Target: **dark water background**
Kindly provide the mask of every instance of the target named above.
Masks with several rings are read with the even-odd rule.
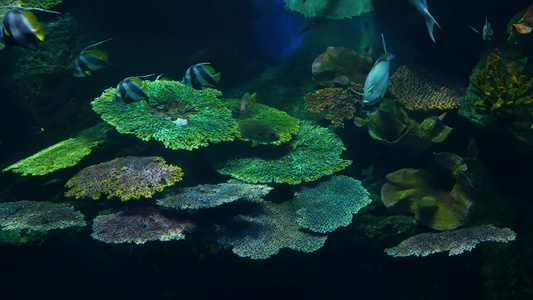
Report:
[[[413,160],[395,156],[365,134],[356,134],[352,123],[337,131],[347,148],[344,157],[355,163],[341,173],[361,180],[379,203],[379,189],[385,174],[404,167],[423,167],[432,152],[447,151],[466,156],[469,138],[476,137],[480,151],[478,165],[469,176],[481,179],[498,200],[477,199],[479,208],[470,219],[489,220],[497,226],[513,228],[518,234],[517,240],[509,244],[486,243],[471,252],[452,257],[442,254],[421,258],[390,258],[382,251],[406,238],[389,232],[387,238],[375,240],[363,234],[364,210],[354,217],[353,225],[331,233],[323,249],[307,254],[285,249],[268,260],[256,261],[239,257],[198,237],[183,241],[151,242],[141,245],[110,245],[92,240],[90,225],[83,229],[52,231],[41,242],[22,245],[0,244],[0,298],[5,299],[53,298],[58,299],[162,299],[246,298],[267,299],[531,299],[533,274],[531,173],[533,162],[531,154],[510,149],[508,137],[482,131],[451,111],[446,122],[455,130],[448,140]],[[68,103],[53,103],[54,98],[28,100],[15,93],[8,81],[25,49],[8,48],[0,52],[0,141],[0,168],[5,167],[98,122],[100,117],[90,109],[90,101],[127,76],[158,73],[179,81],[189,65],[207,60],[224,74],[220,87],[226,97],[239,98],[251,86],[275,94],[263,103],[287,111],[300,107],[305,93],[318,87],[311,82],[311,62],[330,45],[363,48],[369,46],[361,39],[363,22],[371,22],[377,31],[385,34],[389,51],[399,54],[393,62],[393,69],[409,61],[424,65],[434,72],[467,80],[478,61],[496,47],[507,48],[505,27],[512,16],[532,2],[519,0],[495,1],[429,0],[430,11],[444,30],[435,29],[436,45],[430,40],[421,17],[406,0],[374,0],[374,11],[367,19],[327,20],[312,24],[303,39],[300,32],[310,21],[295,13],[287,14],[280,22],[278,1],[227,0],[129,1],[83,1],[65,0],[56,10],[72,15],[92,42],[114,37],[105,47],[110,55],[110,67],[88,78],[72,79],[69,72],[50,80],[50,85],[67,83],[72,94]],[[208,167],[205,157],[224,146],[216,145],[192,151],[172,151],[155,142],[146,142],[114,133],[114,137],[120,141],[95,152],[75,167],[37,178],[8,173],[0,174],[1,202],[24,200],[70,201],[91,220],[100,211],[117,204],[101,201],[63,199],[64,182],[85,166],[109,160],[121,154],[160,155],[184,168],[187,175],[180,187],[228,180]],[[495,31],[493,41],[485,43],[465,26],[482,27],[486,14]],[[253,82],[272,66],[280,69],[274,85],[262,86]],[[277,191],[269,200],[290,199],[292,191],[284,185],[275,185]],[[37,136],[27,130],[32,126],[42,126],[46,132]],[[386,209],[378,205],[372,207],[372,214],[387,215]],[[364,178],[365,170],[372,166],[376,171],[376,178]],[[416,232],[430,231],[418,225]]]

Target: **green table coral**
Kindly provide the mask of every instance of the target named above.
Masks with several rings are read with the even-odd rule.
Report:
[[[242,157],[231,159],[214,167],[218,172],[251,183],[267,183],[272,182],[294,184],[298,184],[304,181],[313,181],[326,175],[330,175],[347,167],[352,161],[340,158],[340,154],[345,148],[340,138],[328,129],[315,126],[309,123],[303,122],[300,126],[299,132],[291,143],[290,148],[286,154],[279,158],[273,159],[269,159],[258,157]]]
[[[116,127],[117,131],[124,134],[133,134],[145,141],[152,139],[163,142],[166,148],[191,150],[214,143],[234,140],[237,127],[237,121],[231,117],[231,111],[222,105],[217,97],[221,95],[219,91],[212,89],[196,90],[178,82],[162,80],[152,82],[144,80],[145,92],[150,98],[146,101],[139,101],[124,105],[114,101],[115,88],[106,89],[103,94],[92,102],[93,110],[101,115],[102,119]],[[185,124],[180,123],[175,120],[186,120]]]
[[[267,144],[280,145],[285,142],[290,141],[294,135],[298,133],[299,125],[300,121],[284,112],[260,103],[255,103],[245,112],[240,112],[240,99],[223,99],[222,104],[232,111],[233,114],[236,118],[241,119],[257,121],[268,126],[278,133],[280,137],[278,141],[271,142]],[[243,140],[247,140],[238,132],[236,132],[237,138]],[[259,144],[266,144],[268,143],[261,143]]]
[[[77,137],[67,139],[51,146],[25,159],[19,161],[5,168],[2,172],[11,171],[17,173],[22,173],[23,176],[29,175],[44,175],[54,171],[76,165],[80,160],[91,153],[93,149],[105,141],[105,135],[111,127],[103,123],[81,132]]]
[[[309,0],[305,1],[299,0],[285,0],[286,6],[287,9],[301,13],[306,17],[317,18],[322,18],[341,19],[354,17],[373,10],[372,4],[372,0]]]
[[[368,191],[362,186],[361,182],[352,178],[345,176],[334,176],[326,181],[320,183],[314,187],[303,187],[296,195],[295,202],[303,207],[297,211],[298,217],[297,223],[303,227],[319,233],[326,233],[331,232],[340,227],[347,227],[352,221],[353,215],[363,208],[371,203]]]

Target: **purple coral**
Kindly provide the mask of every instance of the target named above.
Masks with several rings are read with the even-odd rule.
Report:
[[[429,72],[419,67],[409,66],[400,66],[391,77],[389,83],[389,90],[406,109],[416,111],[426,111],[438,109],[441,110],[448,110],[458,108],[466,90],[459,82],[452,79],[447,79]]]
[[[159,241],[180,240],[185,238],[184,231],[193,229],[195,225],[191,221],[182,217],[180,218],[171,215],[162,210],[153,208],[140,208],[108,215],[98,216],[93,220],[93,232],[91,236],[95,239],[107,243],[128,243],[143,244],[148,241],[161,240]]]
[[[484,225],[453,231],[449,231],[437,233],[424,233],[413,236],[403,241],[398,245],[392,248],[384,249],[389,256],[398,257],[402,257],[414,255],[417,256],[426,256],[430,254],[449,251],[449,256],[461,254],[465,251],[471,251],[475,246],[481,242],[489,241],[502,242],[506,243],[515,239],[516,233],[512,230],[508,228],[498,228],[492,225]]]
[[[115,196],[120,197],[123,202],[133,198],[138,200],[141,196],[150,198],[155,192],[162,191],[164,187],[171,185],[182,179],[183,174],[182,169],[176,166],[167,165],[162,157],[140,157],[128,156],[85,168],[67,182],[66,186],[70,188],[65,194],[66,196],[79,198],[84,197],[90,197],[94,199],[99,199],[101,195],[107,193],[109,199]]]

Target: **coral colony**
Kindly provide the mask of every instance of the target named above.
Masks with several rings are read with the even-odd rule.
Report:
[[[291,100],[305,105],[317,120],[328,119],[329,128],[319,126],[320,122],[298,119],[309,112],[304,110],[297,118],[266,104],[249,101],[244,109],[240,107],[241,99],[225,99],[215,85],[220,77],[220,73],[211,73],[209,63],[198,63],[181,82],[158,77],[153,80],[141,80],[152,76],[128,77],[116,87],[107,88],[91,102],[92,110],[105,121],[3,169],[27,176],[55,176],[60,169],[77,172],[65,184],[64,196],[76,205],[90,198],[109,204],[110,209],[93,214],[95,218],[88,225],[82,213],[69,204],[24,200],[0,203],[0,229],[8,231],[46,231],[77,226],[92,226],[92,237],[100,242],[145,244],[149,242],[184,240],[189,233],[200,232],[216,243],[231,247],[236,255],[253,259],[268,259],[284,248],[309,253],[324,247],[329,234],[351,224],[355,215],[380,197],[388,212],[408,215],[423,229],[441,231],[418,234],[385,251],[390,257],[421,256],[448,251],[450,256],[460,254],[485,241],[510,242],[517,236],[511,229],[485,225],[456,229],[464,224],[477,192],[466,174],[466,166],[461,157],[449,152],[430,153],[428,149],[446,140],[453,129],[445,124],[445,111],[457,109],[468,119],[481,116],[494,119],[511,117],[527,126],[515,132],[527,145],[533,111],[533,79],[529,79],[515,61],[504,64],[504,57],[498,49],[488,56],[484,67],[472,73],[468,90],[455,80],[448,79],[417,66],[399,66],[380,91],[390,91],[379,105],[362,104],[363,84],[374,64],[379,63],[379,52],[371,48],[365,56],[345,47],[330,46],[310,64],[308,84],[315,84]],[[405,167],[368,181],[383,183],[380,195],[372,195],[357,178],[334,174],[345,169],[344,174],[360,174],[348,168],[353,161],[366,159],[352,154],[346,156],[343,138],[355,131],[352,119],[357,127],[365,127],[370,137],[389,147],[395,156],[419,158],[425,152],[433,161],[425,168]],[[171,162],[188,159],[182,153],[199,149],[210,171],[227,177],[219,183],[201,183],[196,179],[181,181],[195,165],[189,168],[168,164],[162,156],[135,156],[126,154],[100,159],[111,151],[90,155],[97,148],[122,141],[119,134],[130,135],[135,146],[124,151],[150,152],[155,149]],[[371,0],[354,1],[284,0],[286,8],[312,18],[342,19],[360,15],[373,9]],[[259,124],[275,135],[272,139],[260,139],[242,128],[242,124]],[[526,34],[531,31],[531,13],[529,9],[520,22],[512,25],[511,30]],[[292,192],[290,199],[270,199],[280,185]],[[62,1],[23,1],[41,8],[52,7]],[[0,1],[0,16],[8,14],[7,4],[18,7],[21,1]],[[132,101],[116,101],[126,96],[126,89],[138,92]],[[430,16],[424,1],[414,6]],[[218,79],[208,85],[209,76]],[[244,141],[253,140],[254,149]],[[184,186],[194,181],[197,186]]]

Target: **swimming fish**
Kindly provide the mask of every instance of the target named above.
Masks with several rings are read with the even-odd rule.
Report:
[[[58,12],[34,8],[20,8],[16,7],[9,10],[3,17],[1,21],[2,27],[0,31],[0,40],[4,43],[8,45],[22,46],[23,47],[35,51],[38,49],[38,44],[37,40],[43,41],[45,37],[44,25],[38,23],[37,19],[35,16],[30,10],[61,14]]]
[[[78,56],[75,61],[75,68],[72,76],[80,77],[91,76],[92,72],[107,67],[108,56],[107,52],[103,51],[93,47],[95,47],[112,39],[112,38],[105,40],[88,46],[83,49]]]
[[[260,142],[264,143],[268,143],[276,141],[280,139],[279,134],[274,130],[268,126],[260,122],[251,120],[246,120],[239,122],[238,130],[243,137],[247,139],[252,140],[252,146],[256,146]]]
[[[214,69],[209,62],[195,64],[188,68],[181,82],[182,83],[196,89],[199,89],[203,87],[214,87],[220,80],[220,73],[215,73]]]
[[[251,96],[247,91],[241,99],[240,106],[240,112],[247,112],[250,107],[250,106],[256,102],[256,93],[253,93]]]
[[[433,33],[434,26],[435,24],[441,29],[440,25],[437,22],[429,12],[428,7],[426,0],[409,0],[410,3],[421,13],[425,20],[428,32],[433,42],[436,43]]]
[[[483,41],[491,40],[491,36],[493,35],[493,30],[490,23],[488,22],[487,15],[486,18],[485,23],[482,30],[482,37]],[[479,31],[471,26],[469,24],[468,27],[474,31],[474,32],[479,33]]]
[[[363,98],[363,102],[368,105],[376,104],[378,102],[383,98],[386,92],[388,87],[390,68],[390,62],[396,55],[387,52],[387,51],[383,34],[382,33],[382,38],[383,46],[385,53],[380,56],[376,61],[373,67],[369,73],[366,79],[364,86]]]
[[[156,74],[149,74],[151,75],[140,76],[128,77],[124,79],[117,85],[116,90],[114,101],[121,103],[128,104],[137,101],[145,100],[149,98],[144,92],[144,87],[142,83],[141,78],[150,77],[148,76],[153,76]]]

